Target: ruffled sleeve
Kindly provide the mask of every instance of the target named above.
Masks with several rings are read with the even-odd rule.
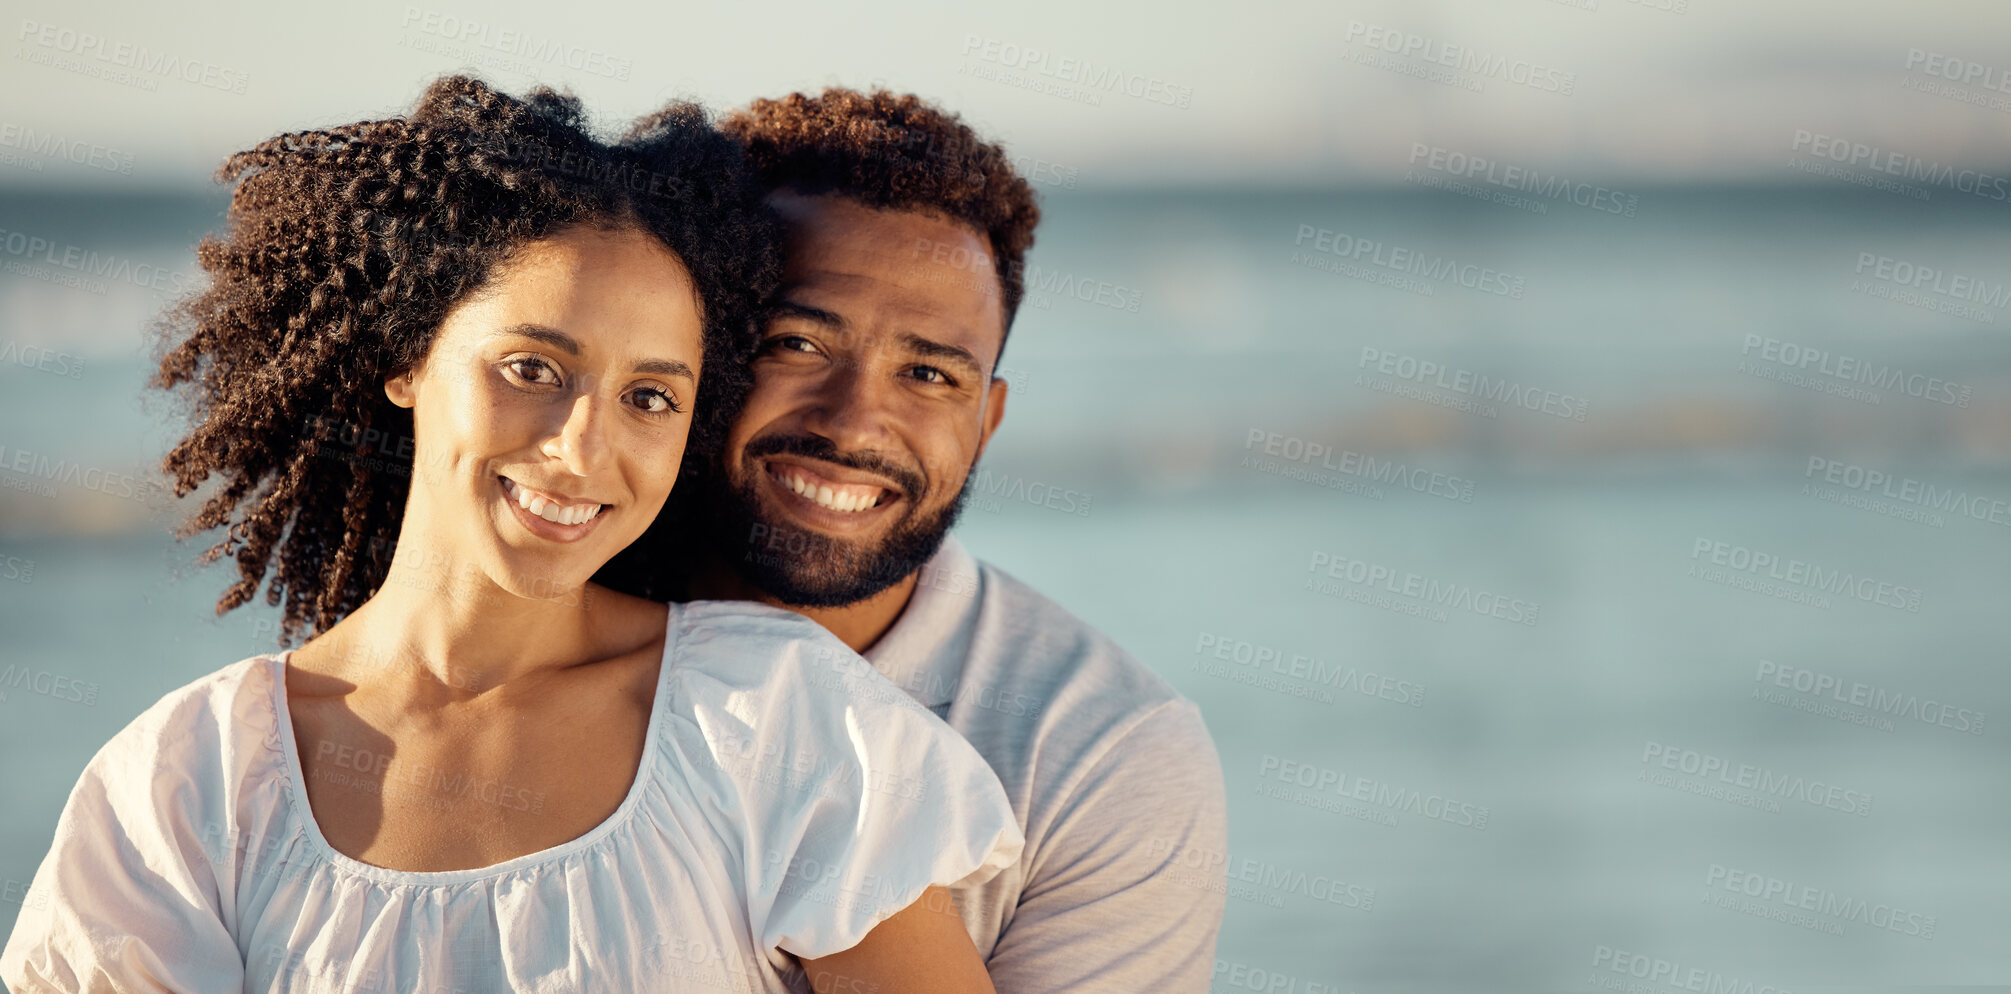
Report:
[[[914,903],[930,885],[980,884],[1020,859],[1024,838],[998,777],[971,745],[824,629],[795,613],[743,602],[696,602],[686,605],[669,661],[682,687],[686,762],[710,779],[740,836],[748,926],[759,949],[810,959],[851,948],[882,920]]]
[[[60,814],[51,848],[38,868],[0,960],[0,977],[15,994],[54,992],[182,992],[239,990],[243,983],[243,959],[224,921],[229,882],[220,880],[209,849],[225,836],[220,729],[210,698],[218,682],[213,677],[171,693],[120,732],[90,760]]]

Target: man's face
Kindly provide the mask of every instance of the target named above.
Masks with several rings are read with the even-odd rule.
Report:
[[[810,607],[838,607],[870,597],[915,572],[934,553],[961,509],[966,480],[1003,413],[1007,384],[990,376],[1005,334],[1001,292],[984,235],[967,225],[917,212],[874,210],[840,198],[778,194],[773,201],[790,225],[780,310],[763,331],[748,401],[725,441],[722,551],[751,583],[787,604]]]

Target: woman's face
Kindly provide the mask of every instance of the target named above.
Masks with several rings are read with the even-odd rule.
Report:
[[[444,584],[461,584],[483,575],[517,596],[550,599],[574,594],[598,568],[642,534],[672,491],[686,442],[702,356],[702,320],[694,286],[683,264],[663,244],[637,230],[573,227],[523,247],[496,269],[487,288],[448,313],[421,367],[385,382],[387,397],[414,412],[414,469],[400,543],[426,535],[425,562],[410,563]],[[399,556],[402,568],[420,549]]]

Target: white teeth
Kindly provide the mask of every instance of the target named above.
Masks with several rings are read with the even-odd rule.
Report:
[[[783,477],[785,485],[794,492],[826,508],[843,512],[854,512],[875,506],[879,494],[870,492],[861,493],[848,490],[833,491],[829,486],[812,484],[802,476],[791,474]]]
[[[585,523],[598,515],[603,506],[596,504],[588,504],[565,506],[535,494],[504,477],[506,493],[515,499],[519,506],[533,514],[551,522],[564,525],[576,525]]]

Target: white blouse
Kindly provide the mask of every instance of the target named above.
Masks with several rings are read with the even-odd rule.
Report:
[[[670,605],[665,651],[640,768],[622,805],[601,824],[573,841],[488,867],[431,873],[369,866],[332,849],[311,816],[286,701],[284,654],[251,657],[170,693],[121,731],[92,758],[69,798],[0,960],[0,976],[16,994],[62,991],[176,992],[499,992],[786,991],[804,983],[789,955],[810,959],[852,947],[879,921],[914,902],[928,885],[979,884],[1018,860],[1024,841],[1000,782],[972,746],[821,627],[795,613],[748,602],[706,601]],[[524,810],[540,800],[508,784],[436,779],[431,788]]]

